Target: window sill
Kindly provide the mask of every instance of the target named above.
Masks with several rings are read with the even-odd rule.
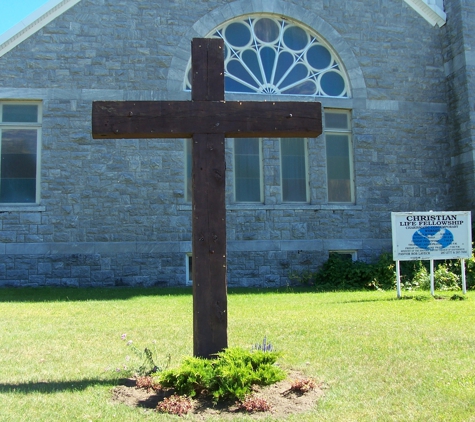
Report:
[[[46,208],[45,206],[35,204],[31,205],[25,204],[10,205],[4,204],[0,204],[0,212],[43,212],[47,209]]]
[[[360,205],[350,204],[303,204],[291,203],[271,205],[267,204],[257,203],[255,204],[243,203],[241,204],[235,204],[227,205],[226,208],[229,211],[252,210],[312,210],[316,211],[321,210],[361,210],[364,208]],[[178,205],[178,211],[191,211],[192,208],[191,204]]]
[[[360,206],[353,204],[316,204],[294,203],[284,203],[275,205],[265,204],[231,204],[226,207],[227,210],[257,210],[255,209],[263,210],[316,210],[314,211],[322,210],[343,210],[348,209],[355,210],[362,210],[362,206]]]

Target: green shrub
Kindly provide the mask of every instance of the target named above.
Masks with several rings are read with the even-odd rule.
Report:
[[[316,288],[320,291],[343,290],[354,290],[366,288],[371,286],[372,277],[367,265],[360,261],[353,261],[345,257],[340,256],[340,254],[331,254],[329,258],[315,275],[314,279]]]
[[[453,265],[444,262],[437,265],[434,271],[434,289],[440,291],[449,291],[460,290],[461,286],[460,277],[454,271]],[[412,279],[407,279],[403,285],[406,290],[430,290],[430,272],[428,268],[429,264],[429,261],[415,261],[412,263],[414,270],[412,275]]]
[[[396,284],[396,279],[395,262],[393,259],[392,254],[388,253],[382,253],[379,257],[376,263],[372,264],[373,276],[373,282],[376,287],[380,289],[386,290],[395,288]]]
[[[436,290],[444,291],[449,291],[460,290],[461,286],[460,285],[460,279],[458,275],[450,271],[450,270],[445,263],[443,263],[438,265],[436,270],[434,272],[434,282]]]
[[[395,264],[390,253],[382,253],[376,262],[368,263],[361,261],[353,261],[344,256],[335,253],[330,255],[329,259],[325,262],[317,272],[313,273],[307,271],[300,274],[293,273],[288,276],[293,280],[297,280],[303,284],[315,285],[317,291],[359,290],[370,289],[379,289],[386,290],[395,288],[396,280]],[[400,267],[401,287],[406,290],[430,290],[430,273],[429,269],[430,261],[402,261]],[[435,290],[446,291],[459,290],[461,286],[461,260],[447,260],[437,264],[434,273],[434,280]],[[475,248],[472,257],[465,260],[467,289],[475,289]]]
[[[417,290],[421,289],[425,290],[429,290],[430,286],[430,274],[426,266],[422,261],[414,261],[411,262],[413,270],[412,274],[408,277],[404,283],[404,288],[407,290]]]
[[[178,394],[193,397],[202,393],[203,391],[208,389],[213,382],[214,374],[212,363],[212,361],[206,359],[194,357],[187,357],[178,369],[172,369],[164,371],[160,374],[159,379],[160,384],[164,387],[171,387],[175,389]]]
[[[471,290],[475,290],[475,249],[472,250],[472,255],[469,259],[465,259],[466,279],[466,283],[467,289]],[[459,277],[460,283],[460,287],[462,278],[461,275],[462,271],[461,270],[461,260],[446,260],[444,263],[446,264],[450,272],[455,274]]]
[[[289,278],[300,281],[303,284],[310,284],[315,286],[318,291],[352,290],[371,289],[389,289],[394,287],[396,279],[395,268],[395,264],[390,254],[386,253],[382,254],[375,263],[368,263],[361,261],[353,261],[347,257],[340,254],[331,254],[329,258],[316,273],[305,272],[301,274],[291,274]]]
[[[285,372],[275,365],[278,354],[274,352],[255,351],[251,352],[240,348],[229,348],[217,354],[216,360],[209,360],[192,357],[185,359],[180,367],[162,372],[159,376],[159,381],[162,386],[174,388],[178,394],[193,397],[200,394],[210,394],[215,402],[223,400],[243,400],[252,390],[252,385],[270,385],[285,378]]]

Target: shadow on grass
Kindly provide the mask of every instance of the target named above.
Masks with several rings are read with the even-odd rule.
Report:
[[[0,302],[57,302],[80,301],[108,301],[127,300],[140,297],[148,297],[155,296],[159,297],[168,296],[192,296],[192,287],[163,288],[151,287],[150,288],[118,287],[103,288],[99,287],[84,288],[62,287],[38,287],[34,288],[28,287],[26,288],[0,288]],[[313,288],[299,287],[289,288],[270,288],[266,289],[248,288],[228,288],[228,294],[251,294],[302,293],[315,292]]]
[[[29,394],[36,393],[51,394],[65,392],[81,391],[93,386],[108,386],[113,387],[119,384],[124,384],[125,380],[112,380],[90,379],[85,379],[83,380],[55,381],[43,382],[21,383],[16,384],[0,383],[0,393],[8,393]]]
[[[139,297],[162,296],[189,296],[193,293],[191,288],[146,288],[112,287],[108,288],[94,287],[89,288],[57,287],[39,287],[35,288],[0,288],[0,302],[57,302],[80,301],[88,301],[127,300]]]

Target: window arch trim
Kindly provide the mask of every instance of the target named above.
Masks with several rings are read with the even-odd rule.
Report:
[[[225,89],[227,93],[239,93],[281,95],[291,95],[313,97],[347,98],[351,96],[348,79],[341,61],[331,47],[313,31],[292,20],[268,14],[254,14],[229,20],[207,34],[207,37],[222,38],[225,44]],[[184,89],[191,90],[191,59],[187,67]]]
[[[260,4],[246,0],[237,0],[216,8],[201,17],[184,33],[179,43],[174,46],[174,52],[167,76],[167,92],[170,100],[186,100],[190,98],[190,93],[183,90],[183,84],[190,55],[190,43],[193,38],[204,37],[221,24],[237,17],[261,13],[269,14],[284,17],[304,25],[319,34],[327,43],[333,47],[345,68],[351,92],[351,98],[336,98],[320,97],[323,106],[351,108],[353,103],[361,104],[361,101],[367,101],[368,96],[366,84],[361,67],[351,47],[338,31],[313,11],[295,4],[290,7],[289,2],[282,0],[273,0],[271,8],[263,8]],[[278,100],[279,97],[271,95],[255,95],[260,100]],[[240,99],[235,96],[243,94],[228,94],[227,99]],[[313,97],[301,97],[303,101],[311,101]]]

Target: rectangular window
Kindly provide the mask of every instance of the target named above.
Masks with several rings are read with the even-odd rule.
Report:
[[[192,263],[193,263],[192,259],[192,255],[191,253],[187,253],[185,256],[186,274],[186,285],[192,285],[192,278],[193,268]]]
[[[355,261],[357,260],[357,251],[351,250],[339,250],[337,251],[329,251],[329,255],[337,254],[341,258],[344,260],[348,260]]]
[[[0,102],[0,203],[39,203],[39,181],[40,167],[39,163],[40,149],[41,125],[40,104]]]
[[[262,180],[261,176],[262,172],[261,147],[261,139],[251,138],[234,139],[234,165],[235,187],[235,202],[262,202]]]
[[[282,192],[282,197],[284,202],[308,202],[308,193],[306,147],[306,140],[303,138],[282,138],[280,142],[281,162]]]
[[[325,133],[328,189],[328,202],[339,203],[350,203],[354,202],[354,192],[352,172],[351,134],[350,121],[350,113],[347,111],[325,110]]]

